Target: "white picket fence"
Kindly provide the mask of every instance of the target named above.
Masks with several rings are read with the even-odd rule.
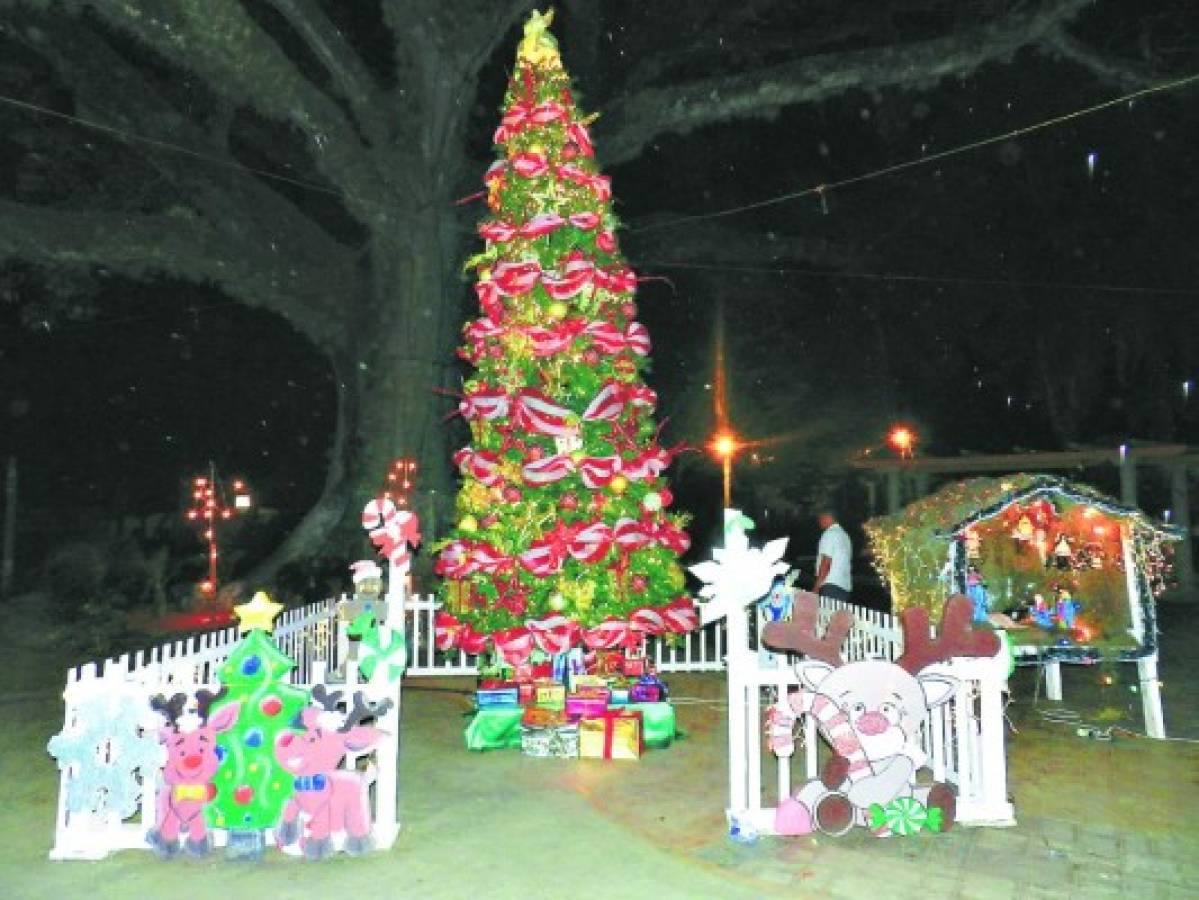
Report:
[[[149,730],[157,726],[148,703],[154,694],[219,688],[217,671],[238,641],[237,628],[227,628],[69,670],[65,692],[64,732],[70,733],[83,727],[81,707],[97,694],[115,698],[145,714],[142,727]],[[158,772],[134,769],[119,774],[128,781],[121,787],[137,794],[137,810],[124,821],[117,812],[70,811],[67,800],[73,779],[81,777],[75,765],[61,770],[54,845],[49,855],[53,859],[98,859],[123,849],[149,849],[144,836],[155,824],[160,786]],[[357,684],[351,671],[348,686],[362,690],[370,703],[389,698],[393,705],[377,722],[385,737],[372,752],[361,757],[347,756],[343,766],[354,769],[362,758],[366,759],[374,826],[371,836],[377,849],[391,847],[399,830],[396,806],[399,742],[400,688]],[[289,676],[293,685],[310,688],[337,667],[338,632],[334,600],[327,600],[282,613],[276,620],[273,636],[278,645],[298,664]],[[97,742],[97,760],[104,762],[120,751],[115,735],[113,740]],[[218,847],[224,842],[224,832],[214,832]]]
[[[777,758],[763,747],[765,710],[799,684],[788,658],[760,655],[755,635],[749,635],[748,617],[729,616],[730,644],[728,655],[729,727],[729,811],[743,822],[751,822],[760,834],[773,834],[775,808],[780,798],[791,796],[796,786],[818,776],[822,747],[813,717],[804,716],[802,749],[790,758]],[[957,821],[968,825],[1014,825],[1014,809],[1008,797],[1003,704],[1006,687],[1006,668],[993,659],[957,658],[947,667],[961,682],[954,699],[932,711],[920,738],[935,780],[954,784],[958,790]],[[841,650],[847,663],[866,658],[896,659],[902,652],[902,633],[898,620],[891,615],[821,598],[820,624],[823,628],[834,611],[844,607],[854,616],[855,625]],[[803,767],[797,778],[793,767]]]
[[[410,661],[407,675],[415,677],[446,676],[472,676],[478,673],[478,658],[461,652],[441,653],[436,650],[434,640],[434,619],[439,606],[433,595],[418,596],[408,599],[406,606],[406,633]],[[698,672],[723,671],[726,644],[724,623],[715,624],[677,637],[674,644],[663,638],[647,639],[646,654],[653,659],[658,670],[664,672]]]

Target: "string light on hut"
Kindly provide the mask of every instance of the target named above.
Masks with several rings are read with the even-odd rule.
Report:
[[[199,583],[200,593],[209,598],[215,597],[219,588],[218,571],[219,552],[218,531],[220,523],[230,520],[235,515],[251,508],[253,504],[252,497],[246,484],[240,479],[234,479],[228,487],[218,478],[214,463],[210,462],[207,475],[197,476],[192,479],[191,507],[186,511],[186,519],[200,526],[200,535],[208,544],[208,572],[206,578]]]

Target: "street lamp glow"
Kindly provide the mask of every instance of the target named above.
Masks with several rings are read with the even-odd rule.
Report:
[[[887,437],[887,444],[902,457],[910,458],[913,454],[918,438],[915,432],[906,426],[898,425],[892,428]]]
[[[721,433],[715,437],[712,444],[715,454],[722,459],[729,458],[735,454],[739,446],[737,439],[732,434],[726,433]]]

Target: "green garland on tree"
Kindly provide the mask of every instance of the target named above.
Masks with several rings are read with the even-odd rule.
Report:
[[[446,610],[437,619],[438,646],[480,653],[492,645],[509,663],[524,660],[534,647],[555,654],[580,641],[597,648],[632,645],[648,634],[679,633],[698,625],[678,558],[689,547],[685,515],[669,512],[673,498],[662,475],[680,448],[662,448],[653,416],[657,396],[642,380],[650,348],[648,330],[636,320],[636,277],[619,252],[609,179],[598,172],[588,128],[593,118],[579,114],[549,26],[552,15],[533,14],[526,24],[495,140],[501,155],[484,176],[489,217],[478,226],[487,248],[465,263],[477,275],[476,290],[483,315],[466,325],[460,355],[478,369],[465,385],[459,410],[470,426],[472,443],[454,456],[463,476],[454,531],[441,545],[436,571],[445,578],[441,591]]]

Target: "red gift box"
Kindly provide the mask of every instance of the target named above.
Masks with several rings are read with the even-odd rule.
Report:
[[[521,706],[534,704],[536,695],[536,685],[531,682],[521,682],[517,684],[518,694],[518,702]]]
[[[639,677],[650,673],[650,666],[648,658],[644,657],[626,657],[622,663],[622,671],[626,676],[635,677]]]

